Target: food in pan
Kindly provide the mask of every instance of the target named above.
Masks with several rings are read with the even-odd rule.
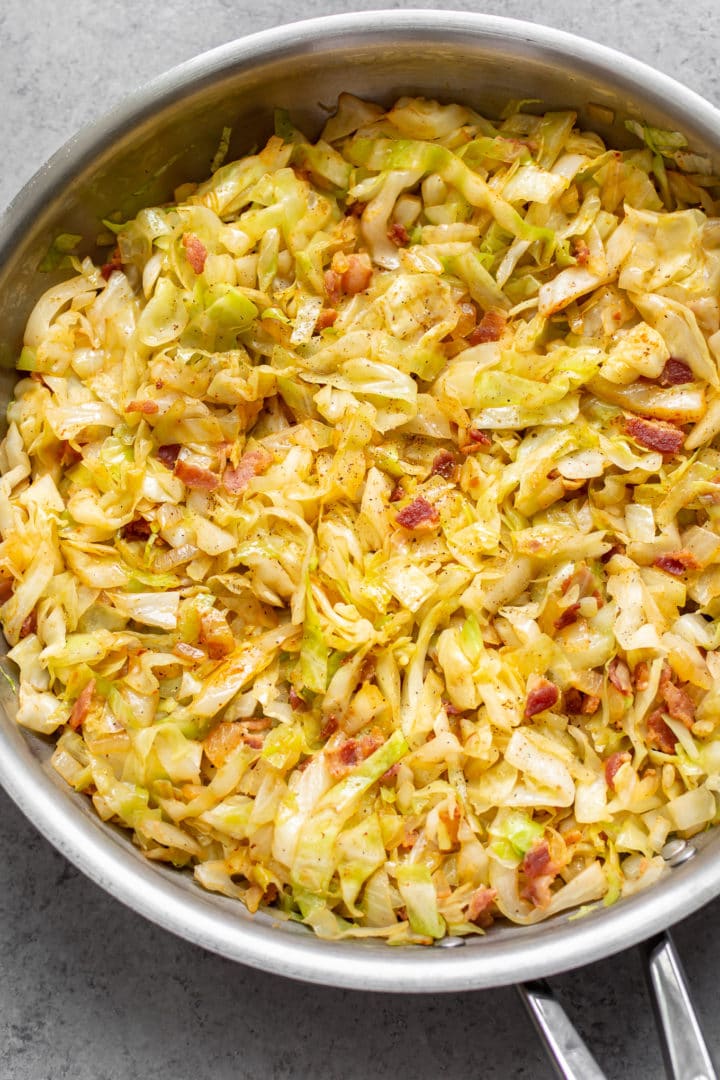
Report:
[[[671,834],[690,835],[716,821],[720,786],[720,451],[715,445],[720,429],[720,180],[679,134],[632,124],[634,149],[611,149],[570,112],[539,112],[537,103],[515,102],[495,121],[461,105],[402,98],[388,111],[344,93],[317,143],[310,142],[282,112],[266,147],[177,190],[173,204],[144,209],[131,222],[109,223],[116,245],[103,264],[73,255],[76,237],[59,236],[45,264],[72,263],[74,275],[48,289],[30,315],[0,460],[0,617],[18,675],[19,723],[57,739],[52,764],[72,788],[90,797],[100,817],[128,828],[146,857],[193,869],[198,883],[257,909],[261,903],[327,937],[376,937],[399,944],[481,932],[497,917],[530,924],[564,910],[629,895],[664,873],[661,851]]]

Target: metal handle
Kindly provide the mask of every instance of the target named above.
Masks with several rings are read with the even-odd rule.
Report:
[[[605,1080],[605,1076],[548,985],[543,979],[534,982],[518,985],[518,992],[544,1044],[558,1075],[564,1080]]]
[[[717,1075],[694,1010],[681,964],[671,937],[667,933],[650,940],[645,946],[646,974],[655,1013],[667,1071],[671,1080],[717,1080]]]

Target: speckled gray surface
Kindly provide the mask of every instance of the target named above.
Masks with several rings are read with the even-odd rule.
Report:
[[[513,990],[435,997],[374,996],[299,985],[234,965],[182,942],[131,913],[87,881],[37,834],[0,792],[0,1078],[12,1080],[132,1080],[136,1077],[172,1076],[173,1080],[255,1080],[320,1077],[324,1080],[424,1080],[482,1075],[487,1080],[528,1077],[544,1080],[552,1075]],[[199,51],[282,21],[340,11],[340,5],[322,0],[269,0],[259,13],[232,0],[123,0],[109,5],[93,0],[2,0],[0,8],[0,145],[2,149],[0,207],[49,155],[82,123],[102,113],[127,90]],[[561,0],[507,0],[482,4],[484,11],[544,22],[594,38],[649,61],[720,104],[720,73],[716,58],[720,32],[718,0],[674,4],[664,0]],[[552,980],[558,993],[610,1078],[648,1080],[661,1074],[660,1056],[638,954],[632,952]],[[720,900],[677,927],[676,937],[712,1050],[720,1060],[720,1029],[714,1020],[720,953]],[[420,3],[391,6],[475,8],[475,4]],[[374,0],[354,0],[354,9],[380,7]]]

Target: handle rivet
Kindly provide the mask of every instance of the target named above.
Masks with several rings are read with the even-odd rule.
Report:
[[[448,948],[455,948],[465,946],[466,942],[464,938],[458,937],[445,937],[436,942],[439,947]]]
[[[697,853],[697,849],[686,840],[679,838],[674,838],[664,845],[661,854],[666,863],[672,867],[677,867],[690,859]]]

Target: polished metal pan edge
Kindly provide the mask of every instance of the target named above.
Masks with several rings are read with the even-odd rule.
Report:
[[[720,831],[695,840],[698,856],[673,869],[655,886],[609,908],[599,907],[583,918],[561,916],[533,927],[500,926],[460,947],[394,948],[368,942],[326,942],[306,930],[260,913],[252,918],[238,903],[197,888],[189,876],[146,862],[125,834],[98,821],[82,796],[72,795],[48,764],[50,742],[19,730],[12,719],[13,702],[2,696],[9,718],[0,724],[0,782],[17,805],[53,845],[102,888],[160,926],[225,957],[286,977],[339,987],[396,992],[444,992],[487,988],[549,975],[611,955],[658,932],[701,907],[720,892]],[[357,57],[349,82],[363,74],[368,97],[376,87],[387,98],[394,86],[370,77],[372,57],[380,47],[427,49],[446,56],[505,56],[556,74],[556,87],[583,83],[592,100],[622,99],[630,115],[640,100],[644,116],[670,116],[696,146],[720,153],[720,112],[692,91],[633,58],[557,30],[518,21],[461,12],[399,10],[331,16],[264,31],[206,53],[161,76],[74,137],[37,172],[0,218],[0,298],[53,221],[53,209],[78,179],[144,127],[151,130],[154,118],[253,72],[300,62],[316,67],[341,53]],[[29,311],[28,297],[17,292],[0,316],[6,356],[12,349],[10,322],[23,323]],[[454,83],[428,70],[423,84],[428,95],[451,97]],[[523,69],[515,73],[517,96],[523,96]],[[420,75],[412,71],[407,84],[417,84]],[[39,294],[38,275],[32,274],[32,286]]]

